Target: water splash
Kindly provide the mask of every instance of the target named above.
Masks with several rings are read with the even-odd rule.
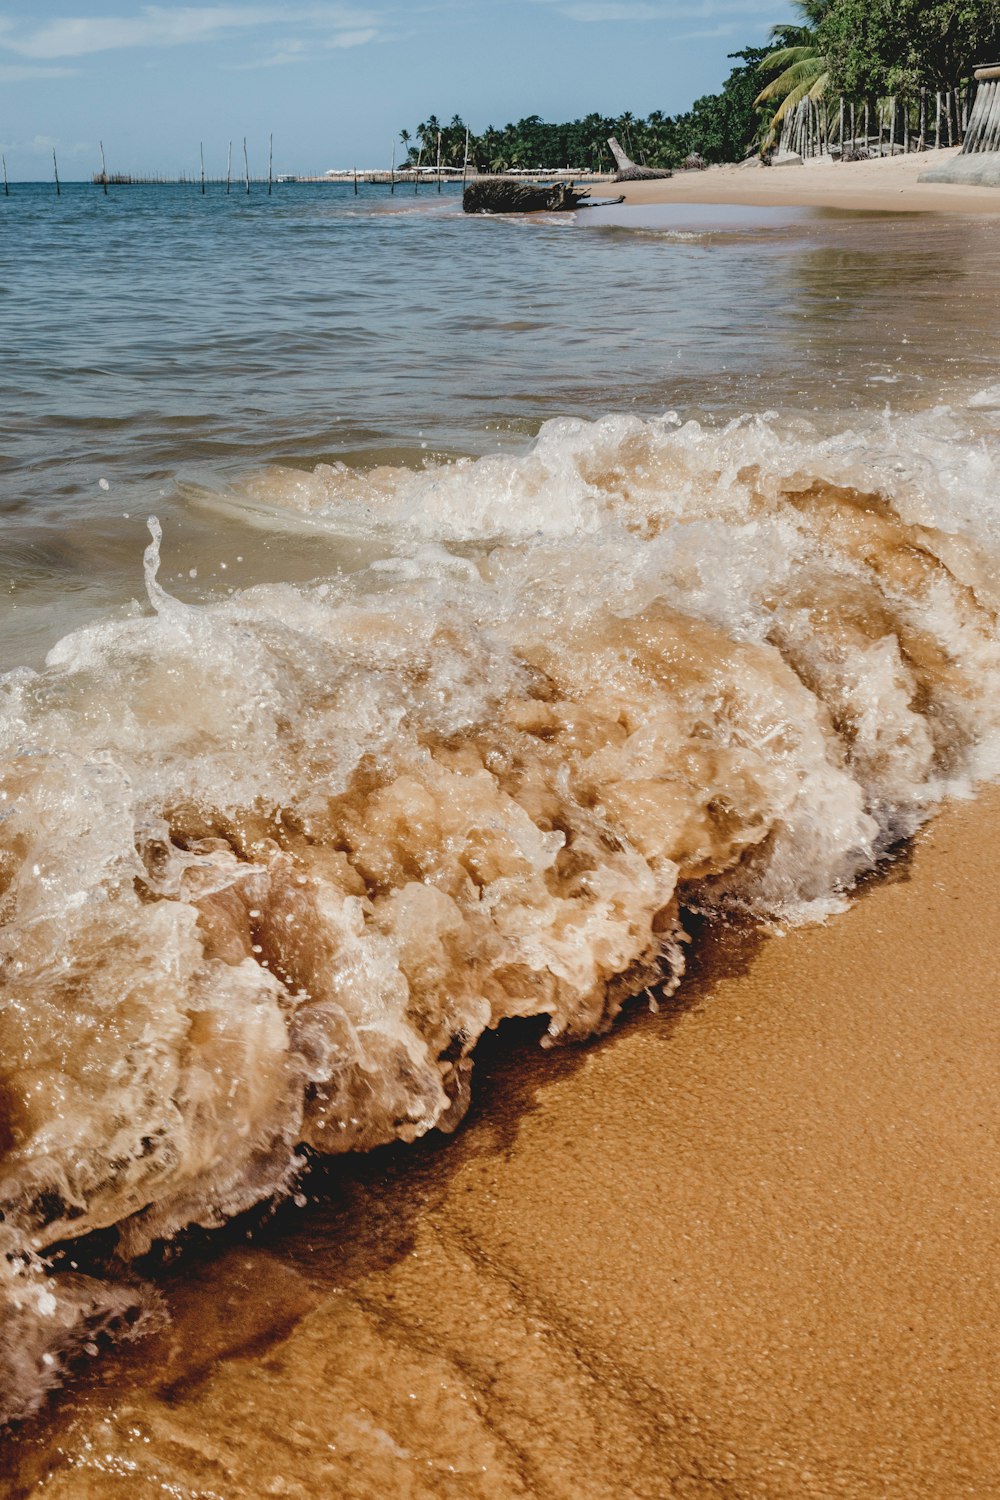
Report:
[[[309,513],[319,526],[365,528],[382,553],[370,567],[305,586],[267,585],[196,607],[181,606],[157,582],[161,529],[153,517],[143,566],[153,614],[97,623],[58,643],[43,672],[0,678],[0,1053],[2,1229],[0,1399],[16,1413],[39,1401],[81,1328],[124,1321],[138,1294],[48,1275],[40,1257],[57,1241],[115,1225],[125,1260],[190,1223],[213,1225],[294,1182],[301,1142],[334,1153],[455,1127],[468,1103],[473,1051],[482,1032],[510,1016],[546,1015],[550,1042],[606,1028],[628,995],[683,979],[683,909],[791,922],[839,910],[853,881],[942,798],[997,770],[1000,751],[1000,651],[993,499],[998,474],[996,441],[970,445],[956,414],[824,437],[754,418],[717,430],[669,419],[550,423],[528,455],[430,469],[260,477],[255,502]]]

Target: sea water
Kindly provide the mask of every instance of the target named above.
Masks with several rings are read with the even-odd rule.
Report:
[[[545,1017],[548,1043],[604,1030],[631,994],[683,984],[687,916],[784,924],[821,919],[942,799],[996,773],[1000,745],[998,280],[995,227],[975,220],[692,209],[510,221],[462,218],[453,193],[281,186],[272,198],[177,188],[99,189],[19,187],[0,206],[4,419],[0,516],[0,1410],[10,1418],[34,1411],[80,1346],[162,1315],[154,1289],[127,1268],[153,1245],[293,1191],[307,1151],[329,1155],[455,1129],[469,1103],[477,1041],[508,1017]],[[103,1270],[72,1263],[74,1243],[103,1246]]]

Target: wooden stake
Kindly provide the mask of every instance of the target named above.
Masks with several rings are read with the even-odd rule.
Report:
[[[395,158],[395,139],[392,143],[390,177],[390,192],[394,195],[395,182],[394,178]]]
[[[419,184],[420,172],[420,168],[422,160],[422,153],[423,147],[421,143],[418,153],[418,161],[415,174],[414,183],[414,189],[415,195],[417,195]]]
[[[99,142],[102,164],[102,182],[104,195],[107,196],[108,192],[108,182],[105,157],[103,142]]]
[[[5,155],[0,158],[2,165],[4,192],[5,197],[10,197]]]
[[[243,149],[245,168],[245,190],[247,195],[250,195],[251,188],[248,161],[246,137],[243,137]]]
[[[228,144],[227,166],[226,185],[226,194],[230,195],[231,175],[232,145],[231,139]]]
[[[469,140],[470,136],[468,126],[466,130],[462,180],[463,188],[463,194],[466,183],[468,167]]]
[[[940,90],[936,92],[935,137],[935,149],[940,148],[941,144],[941,105],[942,99]]]
[[[441,132],[439,131],[437,135],[437,190],[440,194],[442,185],[441,182]]]
[[[843,96],[841,96],[839,102],[839,127],[838,138],[841,151],[843,153],[844,140],[845,106]]]
[[[358,177],[356,165],[353,172],[353,179],[354,195],[358,196]]]
[[[200,142],[200,178],[201,194],[205,195],[206,190],[205,181],[203,142]]]
[[[268,172],[268,196],[272,195],[273,167],[273,131],[269,135],[269,149]]]
[[[61,196],[61,191],[55,150],[53,147],[53,157],[55,181],[57,196]]]

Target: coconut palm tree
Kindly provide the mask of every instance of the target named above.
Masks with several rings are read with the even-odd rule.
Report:
[[[783,122],[796,109],[803,98],[808,97],[815,102],[822,99],[829,82],[829,62],[820,40],[819,28],[832,0],[798,0],[797,7],[808,24],[799,27],[779,26],[772,28],[772,37],[781,43],[759,65],[761,72],[775,75],[756,98],[755,105],[778,104],[769,124],[769,134],[765,145],[772,144]]]

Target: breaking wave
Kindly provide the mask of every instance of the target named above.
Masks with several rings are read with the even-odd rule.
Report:
[[[967,413],[942,410],[827,436],[758,417],[719,428],[625,417],[548,423],[529,453],[413,470],[265,472],[224,502],[266,525],[294,515],[336,536],[368,538],[368,565],[306,586],[266,585],[189,607],[158,583],[158,526],[145,558],[149,606],[62,639],[40,673],[21,668],[0,680],[0,1408],[17,1417],[35,1408],[79,1343],[150,1315],[152,1293],[126,1282],[127,1262],[188,1224],[215,1225],[294,1182],[301,1144],[336,1153],[455,1127],[467,1106],[476,1039],[507,1016],[547,1016],[549,1040],[581,1038],[607,1027],[628,995],[682,981],[685,909],[794,923],[837,911],[852,883],[942,799],[997,771],[1000,718],[995,428],[970,433]],[[122,1281],[53,1272],[45,1256],[59,1242],[115,1227]]]

